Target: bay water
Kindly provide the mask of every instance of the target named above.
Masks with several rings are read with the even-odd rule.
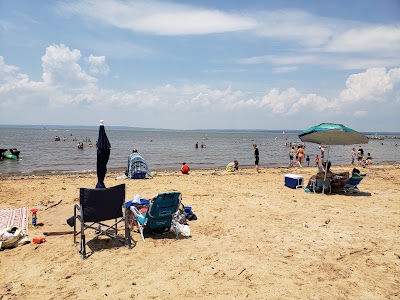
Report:
[[[183,162],[187,162],[192,170],[199,169],[217,169],[224,168],[230,162],[236,159],[241,167],[254,167],[253,155],[254,151],[252,145],[257,143],[260,154],[260,168],[277,167],[286,167],[289,163],[289,152],[290,148],[285,144],[291,142],[300,143],[298,136],[299,131],[249,131],[207,130],[184,131],[178,130],[148,130],[105,126],[106,132],[111,144],[111,152],[109,161],[107,166],[108,170],[124,172],[127,167],[127,161],[132,149],[136,148],[146,161],[151,171],[166,170],[179,170]],[[36,126],[4,126],[0,127],[0,148],[16,148],[21,151],[19,160],[7,159],[0,161],[0,175],[88,172],[96,170],[96,142],[98,135],[98,127],[70,127],[50,126],[46,127]],[[395,134],[387,134],[384,140],[370,139],[368,144],[362,145],[365,153],[371,152],[374,164],[396,164],[400,163],[399,147],[400,141]],[[351,150],[354,146],[357,150],[359,145],[342,146],[331,145],[329,157],[333,165],[350,165],[351,159]],[[318,144],[306,143],[305,154],[310,156],[310,166],[315,166],[314,159],[319,152]],[[84,149],[77,149],[77,142],[84,142]],[[54,141],[56,136],[60,136],[60,141]],[[89,139],[93,146],[89,148]],[[304,159],[303,165],[307,166]],[[195,148],[197,142],[199,147]]]

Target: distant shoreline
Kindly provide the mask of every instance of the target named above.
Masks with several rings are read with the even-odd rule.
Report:
[[[121,130],[144,131],[169,131],[202,132],[239,132],[255,132],[260,133],[264,132],[267,133],[290,134],[297,134],[301,132],[307,128],[297,130],[299,129],[226,129],[183,129],[161,128],[146,128],[125,126],[105,125],[107,129],[112,130]],[[60,130],[83,129],[95,129],[99,126],[85,125],[28,125],[30,124],[20,125],[0,124],[0,128],[34,128],[44,130],[48,130],[55,129]],[[360,131],[361,133],[371,137],[378,136],[384,136],[388,135],[390,136],[397,135],[400,140],[400,132],[380,131]]]

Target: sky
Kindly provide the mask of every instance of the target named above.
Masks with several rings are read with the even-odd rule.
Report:
[[[330,1],[308,0],[254,0],[240,1],[230,0],[174,1],[98,0],[62,1],[0,0],[0,125],[87,125],[97,126],[102,118],[106,125],[187,130],[194,129],[217,129],[300,130],[325,122],[339,123],[364,132],[400,132],[400,0],[342,0]]]

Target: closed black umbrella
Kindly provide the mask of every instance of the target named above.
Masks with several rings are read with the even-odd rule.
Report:
[[[96,143],[97,149],[97,173],[98,181],[96,185],[96,188],[106,188],[104,183],[104,179],[107,171],[107,164],[109,159],[111,146],[104,128],[104,121],[102,120],[101,119],[100,123],[98,139]]]

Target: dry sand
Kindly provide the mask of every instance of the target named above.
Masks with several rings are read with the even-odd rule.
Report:
[[[265,168],[258,174],[253,170],[241,170],[235,173],[228,173],[224,170],[196,170],[185,176],[174,171],[157,172],[152,180],[115,180],[119,174],[108,173],[105,182],[108,187],[126,182],[126,198],[131,200],[136,193],[147,199],[160,192],[175,190],[182,192],[184,204],[192,206],[199,220],[189,222],[192,237],[175,239],[173,235],[149,237],[143,242],[136,230],[131,233],[136,246],[130,250],[115,242],[104,239],[92,242],[93,254],[84,261],[74,247],[72,235],[48,236],[44,244],[28,244],[0,252],[0,299],[244,299],[400,299],[400,165],[379,165],[363,169],[368,175],[359,186],[362,193],[358,195],[326,195],[307,193],[302,189],[293,190],[284,186],[284,174],[291,173],[304,176],[306,182],[317,168]],[[29,238],[40,237],[43,232],[71,230],[64,221],[73,214],[73,205],[78,202],[79,187],[95,187],[96,174],[63,175],[8,177],[0,179],[1,208],[33,207],[40,203],[44,204],[38,215],[38,221],[42,226],[30,227]],[[351,167],[334,167],[334,171],[350,171]]]

